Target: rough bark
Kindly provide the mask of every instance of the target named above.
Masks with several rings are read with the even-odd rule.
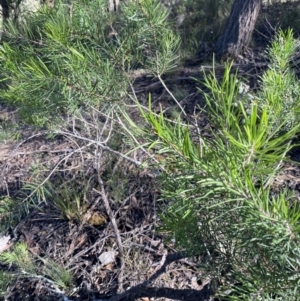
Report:
[[[119,11],[120,0],[111,0],[107,1],[109,2],[109,12],[115,12]]]
[[[0,0],[0,4],[2,12],[3,22],[4,23],[6,23],[9,18],[9,8],[8,1],[6,0]]]
[[[228,58],[234,59],[248,46],[251,39],[253,30],[261,7],[262,0],[235,0],[235,1],[232,7],[231,12],[225,26],[224,30],[222,34],[219,38],[216,45],[216,54],[219,59],[223,59]]]

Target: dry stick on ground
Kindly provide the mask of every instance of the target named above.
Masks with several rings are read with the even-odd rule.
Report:
[[[189,256],[186,252],[177,252],[179,253],[170,254],[166,256],[163,256],[160,267],[149,279],[138,285],[129,289],[122,293],[114,296],[109,299],[97,299],[92,301],[116,301],[125,300],[130,301],[134,300],[138,298],[147,297],[164,297],[172,299],[190,301],[206,301],[209,297],[215,293],[213,289],[209,285],[200,290],[190,289],[185,289],[181,290],[179,289],[165,288],[149,287],[159,276],[166,272],[167,266],[173,262],[184,258]]]
[[[60,130],[56,132],[57,134],[68,135],[81,140],[84,141],[91,142],[87,145],[89,146],[93,144],[94,144],[100,147],[101,149],[109,151],[109,152],[117,155],[120,156],[126,160],[133,163],[138,166],[142,165],[142,162],[135,160],[117,151],[116,151],[109,147],[104,143],[91,139],[87,138],[83,136],[74,134],[68,132],[60,131]]]
[[[121,265],[118,277],[118,293],[122,293],[123,291],[123,279],[124,267],[125,267],[123,255],[124,254],[123,247],[119,230],[113,213],[111,209],[106,191],[102,180],[99,174],[98,175],[98,179],[100,186],[101,191],[99,191],[93,188],[93,190],[102,196],[107,213],[112,223],[116,237],[116,239],[119,251],[119,256]]]

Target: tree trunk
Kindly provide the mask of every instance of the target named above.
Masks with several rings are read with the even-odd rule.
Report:
[[[3,23],[6,23],[9,17],[9,8],[8,1],[6,0],[0,0],[0,6],[2,10]]]
[[[259,11],[261,6],[262,0],[235,0],[231,10],[231,12],[225,26],[224,30],[222,34],[219,38],[216,45],[216,52],[217,58],[222,59],[230,58],[231,59],[235,59],[248,45],[251,39],[253,30],[258,16]]]
[[[109,0],[109,12],[114,12],[115,10],[115,12],[119,11],[120,0]]]

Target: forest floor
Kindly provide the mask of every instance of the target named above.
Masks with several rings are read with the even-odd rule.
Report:
[[[42,277],[23,275],[9,285],[5,299],[10,301],[99,300],[213,300],[214,281],[199,272],[199,258],[186,258],[186,254],[178,253],[172,241],[166,242],[166,236],[156,229],[162,225],[159,215],[169,203],[160,199],[160,186],[156,175],[145,168],[139,168],[133,163],[106,152],[102,153],[102,157],[96,160],[92,148],[86,147],[82,140],[64,134],[52,135],[50,131],[21,124],[15,111],[0,103],[1,144],[0,149],[0,207],[7,197],[18,199],[21,203],[27,201],[33,188],[37,188],[44,183],[50,183],[44,195],[31,199],[34,204],[26,214],[20,212],[20,220],[16,218],[11,223],[11,228],[1,234],[9,236],[10,240],[6,245],[0,242],[0,249],[10,248],[18,242],[25,242],[29,251],[37,266],[43,267],[45,261],[53,261],[65,269],[72,272],[73,278],[70,286],[60,290]],[[187,113],[188,118],[196,118],[203,135],[210,135],[209,119],[199,110],[205,103],[199,89],[204,87],[192,78],[203,79],[203,72],[212,72],[212,64],[203,62],[196,66],[186,66],[164,79],[167,86],[177,98]],[[254,37],[255,45],[233,67],[232,72],[238,70],[240,78],[246,79],[252,90],[259,90],[259,77],[269,64],[262,54],[266,47],[273,30],[265,15],[259,21]],[[158,111],[162,108],[167,116],[172,117],[176,112],[176,105],[160,81],[146,74],[140,74],[133,84],[135,93],[141,103],[147,105],[148,95],[152,94],[152,102]],[[287,162],[283,171],[276,179],[274,189],[290,188],[299,196],[300,186],[300,168],[296,162]],[[116,135],[111,147],[123,153],[122,138]],[[143,161],[142,154],[138,150],[130,155],[133,161]],[[218,77],[222,78],[224,66],[218,65],[215,69]],[[274,7],[272,12],[265,10],[264,14],[277,15],[278,8]],[[1,264],[0,269],[14,271],[14,267]],[[291,157],[298,162],[299,155],[296,150]],[[74,204],[69,208],[62,210],[62,205],[67,203]],[[71,121],[66,132],[72,133],[73,125]],[[1,211],[1,221],[5,220],[4,215]],[[136,108],[130,113],[137,114]],[[47,190],[52,196],[48,197]]]

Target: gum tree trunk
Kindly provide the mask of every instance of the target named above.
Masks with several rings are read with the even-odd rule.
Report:
[[[6,0],[0,0],[0,5],[2,12],[2,18],[3,18],[2,22],[5,23],[6,23],[8,19],[10,14],[9,13],[9,8],[8,1]]]
[[[0,5],[2,12],[2,20],[4,27],[7,23],[9,18],[11,17],[14,19],[12,20],[17,20],[18,17],[20,13],[20,8],[19,10],[20,5],[23,0],[0,0]]]
[[[216,54],[219,59],[224,59],[228,58],[235,59],[248,45],[251,39],[253,30],[261,7],[262,0],[235,0],[232,7],[231,12],[225,26],[224,30],[222,34],[219,38],[216,45]]]

